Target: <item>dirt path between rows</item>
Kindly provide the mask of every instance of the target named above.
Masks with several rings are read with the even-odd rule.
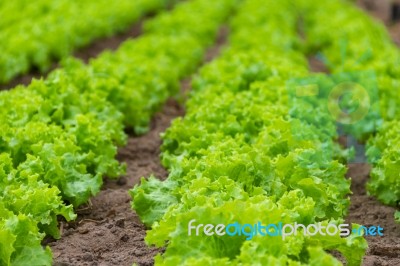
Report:
[[[373,197],[367,195],[366,188],[366,184],[369,178],[371,167],[365,163],[355,163],[349,165],[348,177],[352,177],[352,185],[351,189],[353,193],[351,197],[351,203],[348,216],[347,221],[368,226],[375,225],[379,225],[384,228],[384,237],[366,237],[369,247],[363,262],[363,266],[389,266],[400,265],[400,224],[395,222],[394,217],[395,208],[383,205]],[[360,0],[358,3],[360,7],[372,16],[381,21],[384,22],[393,40],[396,44],[400,45],[400,22],[390,21],[390,10],[387,1],[377,0]]]
[[[348,163],[349,168],[347,176],[352,178],[351,195],[351,203],[349,209],[349,213],[346,219],[348,223],[356,223],[367,226],[378,225],[384,228],[384,237],[366,237],[369,247],[363,261],[363,266],[394,266],[400,265],[400,224],[396,223],[394,219],[395,208],[383,205],[373,197],[367,195],[366,188],[366,184],[369,178],[371,167],[366,163]],[[364,10],[376,19],[384,22],[393,40],[396,44],[400,45],[400,22],[390,22],[390,13],[388,4],[381,0],[359,0],[358,3],[360,8]],[[313,71],[327,73],[327,70],[322,63],[314,58],[310,58],[310,67]]]
[[[394,214],[395,210],[393,207],[385,206],[372,197],[367,195],[366,188],[366,184],[368,180],[371,168],[367,163],[349,163],[347,177],[352,179],[351,191],[349,212],[345,220],[349,223],[355,223],[367,226],[381,226],[384,230],[384,237],[366,237],[369,246],[365,257],[362,264],[364,266],[400,266],[400,224],[396,223],[394,219]],[[329,72],[322,62],[311,56],[308,61],[312,72],[328,73]],[[341,136],[339,141],[343,146],[347,146],[347,136]],[[342,260],[341,256],[337,257]]]
[[[352,223],[356,223],[367,226],[378,225],[384,228],[384,236],[380,237],[366,237],[369,247],[363,262],[363,266],[391,266],[400,265],[400,224],[396,223],[394,219],[394,215],[395,209],[391,207],[383,205],[374,198],[367,195],[365,185],[369,177],[370,167],[367,163],[355,163],[353,164],[349,164],[348,176],[352,178],[352,184],[351,189],[353,193],[351,197],[351,203],[348,216],[347,221]]]
[[[91,206],[80,210],[78,220],[72,223],[62,225],[63,234],[61,240],[49,244],[53,251],[55,265],[61,266],[84,265],[132,265],[133,261],[140,265],[153,265],[153,258],[160,250],[147,247],[144,242],[145,228],[137,216],[130,208],[130,198],[128,190],[138,183],[141,177],[153,174],[160,178],[164,178],[168,175],[166,171],[160,164],[159,158],[161,141],[159,134],[169,127],[171,120],[176,117],[184,115],[184,108],[176,101],[171,99],[166,104],[163,110],[154,117],[151,131],[142,137],[130,136],[127,147],[120,149],[119,159],[127,163],[128,167],[127,176],[117,181],[106,180],[104,187],[100,194],[91,200]],[[394,208],[382,205],[373,198],[366,195],[365,184],[369,176],[370,167],[366,164],[349,164],[348,176],[353,177],[351,204],[347,221],[367,225],[379,225],[385,229],[385,237],[368,238],[369,248],[363,263],[364,266],[381,265],[400,265],[400,226],[393,221]],[[85,60],[94,56],[106,48],[115,48],[125,39],[140,34],[141,25],[137,24],[126,37],[110,38],[110,44],[102,43],[96,48],[88,48],[77,56]],[[220,32],[217,45],[208,51],[206,60],[210,60],[215,57],[223,44],[227,35],[226,30]],[[314,71],[327,71],[318,60],[312,59],[311,65]],[[400,37],[400,31],[393,30],[400,24],[388,26],[394,38]],[[184,91],[190,87],[190,79],[181,82]]]
[[[169,126],[172,119],[183,114],[183,109],[175,100],[169,100],[162,111],[153,118],[151,130],[148,134],[138,137],[130,136],[126,147],[120,149],[118,157],[122,161],[127,163],[128,168],[126,176],[117,181],[106,180],[102,191],[95,197],[91,199],[91,205],[78,211],[79,217],[76,222],[63,225],[63,232],[61,240],[51,243],[55,265],[63,266],[82,265],[132,265],[133,261],[140,265],[152,265],[154,256],[160,250],[148,248],[144,242],[145,228],[130,206],[131,198],[127,191],[138,183],[141,177],[153,174],[161,178],[166,177],[167,173],[159,161],[159,149],[161,142],[159,135]]]
[[[86,208],[81,208],[76,222],[62,224],[62,238],[58,241],[49,243],[54,255],[54,264],[58,266],[101,265],[116,265],[121,266],[130,265],[134,262],[140,265],[153,265],[153,258],[160,250],[147,247],[144,242],[145,228],[131,208],[131,198],[127,191],[138,183],[141,177],[147,177],[153,174],[159,178],[167,178],[167,172],[161,165],[159,160],[161,140],[159,135],[166,130],[174,118],[184,115],[184,108],[176,100],[170,99],[165,105],[162,111],[154,116],[150,132],[142,136],[129,136],[128,145],[119,150],[118,160],[126,163],[128,167],[126,176],[116,181],[106,180],[102,191],[95,197],[91,199],[91,205]],[[204,62],[210,61],[218,55],[227,38],[228,32],[227,27],[222,27],[217,38],[216,45],[208,50],[205,56]],[[185,79],[181,84],[183,94],[190,89],[190,79]]]

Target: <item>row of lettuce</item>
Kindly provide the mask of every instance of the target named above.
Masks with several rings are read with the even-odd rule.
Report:
[[[35,1],[18,0],[14,1],[3,1],[0,5],[0,51],[0,83],[6,83],[16,76],[28,72],[31,68],[36,68],[43,72],[48,71],[54,61],[64,58],[77,48],[87,45],[95,39],[108,36],[124,30],[145,14],[165,8],[169,1],[163,0],[132,0],[111,1],[101,0],[97,1],[83,0],[43,0]]]
[[[235,6],[236,1],[230,0],[211,2],[204,0],[195,0],[175,6],[173,11],[161,14],[146,23],[144,36],[134,40],[127,40],[116,52],[105,52],[86,65],[76,59],[67,60],[64,67],[51,73],[46,80],[35,80],[27,87],[20,86],[12,90],[0,93],[0,121],[2,127],[0,137],[0,265],[51,265],[51,252],[49,248],[43,249],[40,242],[46,234],[56,238],[60,237],[56,219],[62,216],[67,220],[76,218],[72,208],[82,204],[99,191],[104,177],[116,177],[124,173],[125,167],[116,160],[117,147],[126,143],[125,126],[132,127],[136,133],[144,133],[148,128],[150,117],[169,97],[178,93],[180,80],[191,72],[202,62],[206,48],[213,42],[221,24]]]
[[[320,52],[333,75],[352,77],[348,80],[361,86],[360,93],[356,94],[353,103],[348,104],[349,110],[356,110],[367,100],[365,107],[368,112],[354,120],[346,127],[348,131],[362,141],[368,140],[367,145],[367,156],[369,161],[373,166],[370,180],[367,185],[369,193],[385,204],[400,208],[400,114],[400,99],[397,91],[400,87],[400,51],[392,41],[384,25],[375,21],[352,5],[342,1],[326,1],[315,3],[307,1],[301,1],[302,8],[305,12],[307,37],[310,42],[310,48]],[[396,212],[397,218],[400,222],[400,212]],[[336,30],[337,25],[341,25],[340,30]],[[323,19],[329,15],[330,20]]]
[[[189,232],[189,224],[200,225],[210,224],[214,225],[238,223],[242,225],[296,223],[307,225],[317,223],[324,225],[342,223],[349,204],[350,180],[345,178],[346,168],[340,161],[345,154],[336,144],[336,122],[330,115],[325,103],[319,100],[328,90],[320,90],[315,96],[310,85],[317,84],[322,88],[330,88],[334,81],[322,75],[311,75],[308,70],[308,63],[303,53],[302,41],[298,38],[298,9],[289,1],[244,0],[232,21],[229,46],[220,57],[202,68],[199,75],[193,81],[193,91],[187,105],[187,113],[184,118],[176,119],[163,136],[162,163],[170,172],[168,179],[161,181],[153,177],[142,179],[141,184],[131,190],[133,201],[132,205],[144,223],[150,227],[145,240],[148,244],[166,248],[164,252],[156,257],[156,265],[342,265],[339,261],[327,251],[340,251],[350,265],[359,265],[367,247],[363,237],[353,235],[343,238],[336,234],[332,236],[308,235],[301,229],[284,240],[278,236],[255,236],[248,230],[234,236],[204,234],[203,229],[196,235],[196,231]]]

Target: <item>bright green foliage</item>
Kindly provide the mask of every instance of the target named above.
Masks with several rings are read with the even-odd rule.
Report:
[[[38,232],[37,222],[27,215],[21,214],[15,215],[4,206],[2,201],[0,203],[0,261],[1,265],[51,265],[51,252],[49,248],[43,249],[41,241],[45,235]]]
[[[82,92],[90,92],[108,100],[124,115],[124,121],[127,126],[134,127],[135,132],[139,134],[144,133],[148,130],[149,121],[153,113],[158,110],[168,97],[178,94],[180,80],[192,72],[202,62],[205,48],[211,44],[215,37],[219,26],[231,9],[231,1],[217,1],[213,6],[201,1],[195,1],[189,5],[177,5],[173,12],[173,16],[168,13],[162,14],[144,25],[146,32],[143,37],[136,40],[128,40],[115,52],[106,52],[90,62],[88,66],[83,65],[78,61],[70,60],[64,64],[67,73],[69,86],[74,85]],[[194,16],[190,10],[206,10],[202,16]],[[61,73],[56,71],[50,75],[50,79],[57,79],[58,75],[64,76],[63,69]],[[198,20],[203,21],[201,26],[191,27]]]
[[[185,196],[179,207],[169,209],[168,213],[159,223],[155,223],[145,240],[158,246],[163,246],[168,240],[168,247],[165,253],[156,259],[157,264],[166,265],[199,265],[205,261],[217,265],[222,260],[233,265],[252,264],[268,265],[268,262],[278,262],[284,265],[292,263],[294,265],[313,265],[313,260],[321,260],[326,261],[327,265],[341,265],[338,261],[323,251],[323,249],[339,249],[347,258],[354,257],[349,265],[355,265],[364,252],[365,243],[361,244],[352,243],[353,239],[349,238],[342,238],[338,236],[326,238],[320,236],[306,237],[299,232],[297,236],[291,236],[284,240],[279,237],[263,237],[257,236],[247,242],[245,236],[216,236],[208,237],[203,235],[188,237],[187,226],[190,220],[195,219],[199,222],[218,224],[231,220],[243,224],[254,224],[262,220],[265,224],[281,222],[288,223],[296,221],[300,223],[308,223],[313,220],[314,212],[314,201],[309,198],[304,198],[299,191],[293,191],[281,197],[278,201],[273,197],[264,196],[261,189],[256,195],[251,197],[242,190],[241,186],[228,178],[221,178],[217,181],[212,182],[207,179],[197,180],[192,183],[194,193]],[[353,246],[353,250],[349,250],[349,246]],[[313,250],[319,250],[314,255]]]
[[[367,109],[367,114],[361,119],[356,119],[349,124],[342,125],[347,132],[364,141],[381,126],[383,118],[393,117],[387,109],[390,99],[386,97],[387,86],[383,86],[383,82],[387,82],[383,77],[389,72],[393,72],[388,68],[393,68],[396,60],[391,53],[395,53],[396,49],[392,43],[380,41],[390,39],[383,25],[376,23],[367,15],[350,4],[343,1],[321,1],[315,5],[308,1],[299,1],[297,2],[305,20],[305,34],[307,38],[307,49],[309,53],[318,53],[334,76],[338,79],[337,84],[344,82],[351,82],[361,86],[368,96],[370,102]],[[359,107],[359,103],[365,98],[356,96],[354,102],[340,107],[351,115]],[[332,18],[324,23],[320,23],[328,15]],[[390,57],[393,62],[382,62]],[[337,25],[343,25],[339,31]]]
[[[81,94],[63,82],[47,80],[49,81],[35,81],[29,86],[29,90],[21,87],[9,92],[0,94],[0,121],[3,126],[0,135],[0,144],[2,151],[9,153],[15,167],[32,175],[37,175],[45,182],[59,188],[65,198],[76,206],[86,202],[88,198],[98,192],[102,183],[102,176],[107,175],[111,177],[115,177],[123,173],[123,169],[114,158],[117,151],[115,143],[124,143],[125,137],[123,131],[122,116],[107,102],[95,95]]]
[[[135,210],[140,217],[143,223],[149,227],[156,221],[160,220],[165,213],[167,208],[172,205],[178,203],[177,198],[180,195],[171,195],[172,191],[177,187],[177,182],[171,182],[169,179],[163,182],[156,178],[152,176],[146,180],[145,178],[142,178],[140,187],[136,187],[132,195],[134,195],[135,199],[133,206]]]
[[[291,98],[289,80],[295,77],[309,79],[307,62],[301,52],[296,29],[296,8],[287,1],[274,1],[246,0],[241,6],[231,25],[230,47],[217,59],[203,68],[193,82],[194,89],[187,104],[186,117],[175,120],[163,136],[162,161],[171,173],[166,181],[159,181],[153,177],[131,190],[134,208],[145,223],[151,227],[146,238],[147,243],[161,247],[166,246],[166,251],[155,259],[157,265],[338,265],[341,264],[325,250],[337,250],[343,254],[351,265],[359,265],[366,248],[366,241],[361,237],[312,237],[296,236],[284,241],[279,238],[257,237],[247,241],[244,237],[188,236],[188,222],[194,218],[198,223],[227,224],[235,222],[251,224],[260,221],[267,224],[281,221],[289,223],[340,222],[347,210],[350,181],[345,179],[346,167],[334,159],[341,156],[334,141],[337,136],[335,124],[318,100]],[[304,106],[317,109],[311,114],[299,112]],[[316,83],[330,82],[321,77],[315,76]],[[294,79],[294,85],[301,84]]]
[[[212,42],[221,23],[233,5],[233,1],[220,1],[211,7],[203,1],[195,1],[190,5],[180,4],[172,14],[164,14],[149,23],[170,31],[170,35],[152,30],[150,26],[144,37],[126,42],[115,53],[105,52],[87,66],[76,60],[67,60],[64,69],[57,70],[50,74],[47,80],[36,80],[26,88],[22,87],[0,94],[0,120],[5,127],[0,134],[2,150],[9,153],[15,166],[25,170],[31,174],[37,174],[46,182],[59,187],[64,197],[75,205],[80,205],[99,190],[102,176],[114,177],[120,175],[124,170],[114,158],[116,154],[116,145],[123,145],[126,139],[123,129],[125,125],[133,126],[138,134],[146,131],[151,116],[167,98],[176,93],[180,79],[194,69],[202,60],[205,48]],[[201,26],[194,28],[181,21],[194,21],[194,17],[207,21]],[[205,11],[203,17],[188,15],[193,8]],[[171,23],[173,16],[178,23]]]
[[[174,96],[178,93],[179,81],[197,67],[202,61],[205,50],[214,40],[220,25],[235,6],[236,1],[224,0],[211,4],[203,0],[196,0],[189,3],[178,4],[175,10],[161,15],[145,26],[147,32],[140,39],[127,41],[115,52],[106,51],[87,65],[78,60],[70,59],[63,62],[64,68],[53,71],[46,80],[35,80],[27,87],[21,86],[9,91],[0,93],[0,122],[2,126],[0,133],[0,148],[2,152],[0,156],[0,197],[4,211],[0,213],[0,238],[9,238],[8,246],[1,249],[0,261],[7,265],[32,265],[25,261],[30,255],[34,265],[51,265],[51,259],[49,249],[44,251],[40,245],[45,233],[57,238],[59,234],[57,226],[57,216],[62,215],[68,220],[76,218],[70,205],[66,206],[62,200],[66,200],[75,206],[79,206],[100,190],[104,176],[116,177],[124,173],[125,167],[116,160],[117,147],[126,143],[126,136],[123,129],[127,126],[132,127],[137,134],[147,131],[151,116],[158,110],[168,97]],[[24,248],[20,248],[21,232],[32,236],[23,243]],[[8,228],[9,220],[23,228],[16,230]],[[203,23],[197,27],[192,27],[197,18]],[[168,34],[155,30],[158,28],[165,29]],[[37,255],[28,254],[37,250]],[[33,261],[36,255],[38,262]],[[147,4],[155,3],[150,0]]]
[[[384,124],[377,135],[369,140],[367,154],[370,160],[374,165],[371,174],[371,179],[367,187],[369,192],[376,196],[381,201],[386,204],[394,206],[398,206],[400,199],[400,138],[399,133],[400,121],[393,121]]]
[[[299,1],[301,8],[305,10],[306,25],[306,34],[309,41],[309,49],[322,52],[321,53],[333,73],[355,74],[361,78],[355,81],[364,87],[368,93],[371,103],[369,112],[365,119],[358,123],[349,127],[349,132],[362,140],[369,139],[367,147],[367,156],[373,167],[370,180],[367,186],[369,193],[377,197],[381,202],[397,207],[400,201],[400,171],[399,134],[400,104],[397,90],[400,84],[400,74],[398,66],[400,61],[400,52],[391,39],[384,26],[371,19],[370,17],[348,3],[341,1],[321,1],[314,3],[307,1]],[[336,30],[337,25],[341,25],[340,30]],[[324,19],[327,15],[331,18],[328,20]],[[376,137],[371,135],[377,131]],[[376,92],[372,89],[376,86]]]
[[[6,208],[16,213],[22,213],[32,217],[35,221],[39,223],[41,228],[54,237],[58,238],[59,234],[57,226],[57,215],[61,215],[68,220],[74,219],[76,214],[73,214],[72,206],[65,206],[59,195],[59,190],[55,187],[49,187],[49,185],[38,180],[38,174],[34,175],[24,169],[14,169],[12,160],[9,155],[4,153],[0,155],[1,162],[0,163],[0,195],[1,201]]]
[[[76,48],[85,46],[95,39],[108,36],[124,30],[146,13],[152,12],[166,7],[168,0],[123,0],[115,1],[99,0],[95,1],[87,0],[42,0],[36,1],[17,0],[13,1],[4,1],[0,6],[0,15],[1,19],[0,26],[0,83],[7,82],[17,75],[25,73],[33,67],[46,72],[54,61],[70,55]]]

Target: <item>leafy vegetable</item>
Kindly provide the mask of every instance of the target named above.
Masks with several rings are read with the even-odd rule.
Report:
[[[39,233],[37,223],[33,219],[26,215],[22,214],[16,215],[5,208],[2,202],[0,202],[0,261],[2,265],[51,265],[51,252],[49,248],[43,249],[41,242],[44,236],[44,234]]]
[[[367,147],[368,160],[373,166],[371,173],[371,178],[367,186],[369,193],[377,197],[382,202],[398,208],[400,200],[400,183],[399,172],[400,168],[399,143],[399,99],[397,89],[399,85],[400,75],[398,64],[400,60],[400,53],[398,49],[393,43],[384,26],[371,19],[370,17],[348,3],[341,1],[319,1],[318,4],[305,1],[298,1],[300,7],[305,10],[306,26],[306,34],[310,40],[308,49],[319,49],[328,64],[331,71],[343,75],[355,75],[359,77],[353,80],[364,89],[370,102],[367,116],[360,121],[347,127],[347,131],[363,141],[368,140]],[[357,100],[355,104],[346,107],[357,108]],[[336,30],[338,25],[342,25],[340,30]],[[329,21],[324,19],[329,14]],[[323,19],[325,23],[319,23]]]
[[[27,87],[20,86],[12,90],[0,92],[0,122],[2,126],[0,133],[0,197],[1,201],[0,220],[0,239],[9,238],[8,246],[0,246],[0,263],[7,265],[51,265],[51,255],[48,248],[43,250],[40,243],[46,233],[58,239],[57,216],[62,215],[68,220],[76,218],[71,205],[65,205],[64,200],[78,206],[84,203],[100,190],[104,176],[115,177],[124,173],[125,167],[116,160],[117,147],[126,143],[126,136],[124,130],[125,126],[133,127],[136,133],[144,133],[148,129],[151,116],[162,106],[166,99],[177,94],[180,80],[202,62],[205,49],[212,43],[221,24],[236,4],[236,1],[227,0],[219,1],[211,5],[207,1],[197,0],[179,5],[171,13],[165,14],[148,24],[165,29],[168,34],[149,28],[142,38],[127,41],[115,52],[105,52],[87,65],[78,60],[70,59],[63,61],[63,68],[53,71],[46,80],[35,80]],[[147,5],[165,3],[159,0],[142,2]],[[201,26],[193,28],[196,18],[203,22]],[[203,10],[202,16],[192,10]],[[191,21],[190,25],[184,22]]]
[[[343,254],[350,265],[359,265],[366,248],[366,241],[361,237],[342,238],[338,235],[330,237],[293,237],[286,240],[256,236],[249,240],[244,236],[188,236],[188,223],[193,219],[203,224],[256,223],[298,222],[308,224],[315,222],[341,222],[348,205],[349,181],[345,177],[346,167],[336,160],[340,155],[334,141],[337,136],[334,122],[318,100],[292,98],[290,92],[291,85],[303,85],[293,78],[309,79],[308,67],[300,46],[297,34],[296,8],[287,1],[274,1],[246,0],[240,7],[238,13],[231,23],[231,34],[229,48],[215,61],[203,67],[193,83],[194,90],[187,104],[186,117],[175,120],[163,136],[162,161],[170,173],[167,180],[159,181],[152,177],[130,191],[134,201],[132,205],[144,222],[151,227],[145,239],[148,244],[166,248],[165,252],[156,258],[156,265],[211,265],[274,264],[306,265],[322,263],[329,265],[341,264],[325,250],[337,250]],[[316,109],[312,116],[300,111],[305,105]],[[314,77],[317,83],[328,82],[320,77]]]
[[[137,0],[133,1],[123,0],[116,2],[101,0],[97,1],[81,0],[60,0],[56,1],[40,0],[34,3],[24,0],[17,0],[1,4],[0,9],[0,16],[2,20],[0,24],[0,68],[0,83],[4,83],[21,74],[25,73],[34,67],[42,71],[48,71],[55,59],[59,60],[71,54],[76,48],[85,46],[95,39],[108,36],[124,30],[143,15],[166,7],[169,1],[163,0]]]

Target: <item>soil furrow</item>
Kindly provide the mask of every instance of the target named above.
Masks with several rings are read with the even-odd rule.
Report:
[[[368,251],[364,259],[363,265],[367,266],[390,265],[400,265],[400,224],[397,224],[394,219],[394,215],[395,209],[391,207],[383,205],[374,198],[367,195],[366,188],[366,183],[369,177],[370,171],[370,166],[365,163],[355,163],[347,165],[349,166],[348,176],[352,178],[352,184],[351,189],[353,193],[351,196],[351,203],[348,216],[347,221],[352,223],[356,223],[367,226],[378,225],[384,228],[384,236],[380,237],[366,237],[369,245]]]
[[[98,196],[94,197],[86,208],[78,209],[79,216],[76,222],[62,224],[63,231],[62,237],[59,241],[48,243],[53,250],[55,265],[122,265],[132,265],[133,261],[140,265],[153,265],[153,257],[161,250],[145,246],[144,239],[146,229],[130,206],[131,199],[127,191],[138,183],[141,177],[146,177],[153,175],[159,178],[166,178],[168,173],[161,165],[159,160],[161,142],[160,134],[166,130],[174,118],[184,115],[184,107],[174,99],[169,99],[165,105],[162,111],[156,114],[152,121],[151,131],[142,136],[136,136],[130,135],[127,146],[119,150],[118,160],[126,163],[128,167],[126,176],[116,180],[106,180],[103,189]],[[208,62],[218,55],[227,38],[228,32],[227,27],[222,27],[218,35],[215,46],[209,48],[203,62]],[[181,87],[184,95],[190,88],[190,78],[181,81]]]
[[[366,184],[368,180],[371,168],[369,164],[365,163],[348,163],[348,170],[347,177],[352,179],[349,213],[346,219],[347,223],[355,223],[367,226],[381,226],[384,230],[384,236],[380,237],[366,237],[369,247],[363,261],[363,266],[383,266],[400,265],[400,225],[394,221],[394,215],[395,209],[391,207],[382,204],[374,198],[367,195],[366,188]],[[328,73],[327,69],[322,62],[312,56],[309,60],[310,68],[312,72],[319,72]],[[339,141],[345,148],[347,146],[348,136],[340,136]],[[342,259],[340,255],[334,253],[340,259]]]
[[[348,223],[355,223],[367,226],[378,225],[384,228],[384,237],[366,237],[369,247],[363,261],[363,266],[383,266],[400,265],[400,224],[396,223],[394,219],[395,208],[383,205],[373,197],[367,195],[366,186],[370,173],[371,168],[369,164],[365,163],[349,163],[347,176],[352,178],[351,190],[353,194],[351,195],[350,200],[349,214],[346,219]],[[388,18],[388,7],[386,1],[374,0],[359,0],[360,7],[376,18],[382,20],[387,27],[395,43],[400,44],[400,30],[399,32],[400,23],[390,22],[390,18]],[[309,59],[310,69],[314,72],[321,72],[326,73],[330,72],[326,68],[323,63],[314,57]],[[346,142],[347,136],[341,136],[341,142]],[[347,143],[342,143],[345,147]]]
[[[126,191],[138,183],[141,177],[153,174],[161,179],[167,177],[167,172],[161,165],[159,159],[161,140],[159,135],[169,126],[172,119],[184,115],[184,108],[176,100],[170,99],[160,113],[156,114],[152,122],[151,131],[144,136],[130,136],[127,147],[121,149],[118,156],[120,160],[127,163],[128,167],[127,175],[117,181],[105,180],[104,188],[99,195],[91,200],[90,206],[79,209],[79,219],[75,222],[62,225],[63,233],[61,240],[50,243],[54,255],[55,265],[131,265],[134,261],[140,265],[152,265],[154,255],[160,250],[147,247],[144,242],[145,228],[130,207],[130,197]],[[363,265],[400,265],[400,225],[396,224],[393,218],[394,208],[385,206],[366,194],[365,185],[369,176],[370,166],[364,163],[349,164],[348,176],[352,178],[352,187],[351,204],[347,221],[364,225],[379,225],[385,229],[385,237],[367,237],[369,247]],[[141,22],[136,31],[133,29],[127,36],[109,43],[93,44],[98,48],[88,48],[76,55],[85,60],[96,55],[104,49],[112,49],[118,46],[125,39],[140,34]],[[217,55],[227,36],[227,32],[225,28],[220,32],[217,45],[208,50],[205,61],[209,61]],[[316,72],[328,72],[323,64],[313,57],[310,61],[311,69]],[[388,26],[394,40],[400,40],[399,23]],[[187,91],[190,87],[190,78],[182,81],[182,90]],[[31,76],[16,83],[29,83]]]
[[[351,163],[347,166],[349,167],[348,176],[352,178],[352,188],[351,203],[347,220],[349,222],[356,223],[367,226],[374,225],[378,225],[384,228],[384,237],[366,237],[369,247],[363,262],[364,266],[393,265],[400,265],[400,224],[396,223],[394,219],[395,208],[383,205],[373,197],[369,196],[366,191],[366,184],[370,174],[371,166],[366,163]],[[372,16],[382,21],[386,25],[391,36],[394,42],[400,45],[400,22],[392,21],[390,17],[390,1],[374,0],[359,0],[358,3],[360,7]]]

